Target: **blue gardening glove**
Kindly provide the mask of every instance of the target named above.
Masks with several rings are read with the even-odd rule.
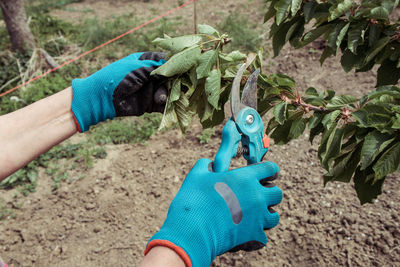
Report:
[[[162,112],[165,105],[167,90],[155,76],[150,77],[150,73],[165,62],[165,53],[149,52],[143,53],[135,53],[128,56],[109,65],[84,79],[74,79],[72,83],[73,94],[72,107],[72,111],[75,117],[77,126],[80,132],[88,131],[89,127],[107,119],[112,119],[116,116],[129,116],[133,115],[138,116],[146,112],[150,112],[155,111]]]
[[[209,266],[216,256],[231,250],[236,251],[242,249],[248,251],[258,249],[266,245],[267,238],[263,230],[275,227],[279,221],[279,215],[271,209],[271,206],[281,203],[283,191],[269,182],[277,177],[278,167],[274,162],[261,163],[221,173],[212,172],[211,160],[205,159],[200,159],[189,173],[177,195],[171,203],[166,220],[160,230],[150,240],[145,251],[146,255],[154,246],[166,246],[178,253],[188,266]]]

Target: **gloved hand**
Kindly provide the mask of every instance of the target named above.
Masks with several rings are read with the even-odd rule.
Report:
[[[152,71],[161,65],[166,62],[164,53],[150,52],[143,53],[135,53],[128,56],[109,65],[84,79],[74,79],[72,83],[73,94],[72,109],[78,127],[80,132],[88,131],[89,127],[107,119],[112,119],[116,116],[129,116],[133,115],[137,116],[141,115],[145,112],[150,112],[155,111],[162,112],[165,105],[167,91],[165,87],[160,85],[160,81],[155,77],[149,75]]]
[[[166,246],[178,253],[188,266],[209,266],[216,256],[220,255],[230,250],[236,251],[242,249],[248,251],[258,249],[266,245],[267,238],[263,230],[275,227],[279,221],[279,215],[269,207],[280,203],[282,199],[282,190],[268,182],[276,178],[279,168],[275,163],[271,162],[256,164],[222,173],[212,173],[211,161],[207,159],[200,159],[189,173],[177,195],[171,203],[166,220],[160,230],[150,240],[145,251],[146,255],[154,246]]]

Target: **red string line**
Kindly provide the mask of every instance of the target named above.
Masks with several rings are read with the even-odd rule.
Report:
[[[28,84],[45,76],[50,73],[55,71],[93,52],[113,42],[146,26],[182,8],[198,0],[190,0],[175,8],[171,9],[156,17],[140,25],[135,27],[124,33],[92,49],[81,54],[76,57],[65,62],[60,65],[41,74],[15,87],[7,91],[0,94],[0,97],[4,96]]]

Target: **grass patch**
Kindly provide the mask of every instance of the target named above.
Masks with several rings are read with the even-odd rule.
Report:
[[[87,169],[93,166],[93,163],[96,158],[105,158],[107,154],[104,148],[95,146],[95,144],[88,142],[83,142],[75,144],[69,143],[56,146],[47,152],[43,154],[23,168],[19,170],[2,181],[0,183],[0,189],[8,189],[18,187],[23,195],[25,195],[30,192],[34,192],[36,187],[36,183],[38,176],[39,167],[48,168],[53,163],[57,163],[60,159],[68,160],[73,163],[78,163],[80,169]],[[61,170],[65,172],[65,169]],[[47,173],[51,175],[53,173]]]
[[[135,27],[141,24],[142,22],[130,14],[114,17],[113,19],[103,21],[99,21],[95,18],[88,19],[81,25],[79,25],[80,30],[78,35],[73,37],[77,43],[87,49],[95,47],[113,38],[118,36]],[[127,35],[115,42],[118,46],[115,50],[124,49],[135,51],[152,51],[157,47],[151,43],[156,38],[161,36],[165,33],[174,35],[178,26],[178,20],[163,18],[156,23],[146,26],[146,28]]]
[[[16,216],[16,214],[14,210],[8,206],[6,202],[1,198],[0,199],[0,221],[2,220],[15,218]]]
[[[197,137],[200,143],[203,144],[208,143],[215,134],[216,130],[216,128],[212,127],[214,128],[210,128],[204,129],[200,135],[197,135]]]
[[[160,124],[161,120],[161,114],[155,114],[145,114],[141,117],[137,118],[117,118],[112,121],[107,122],[92,128],[90,132],[90,137],[95,143],[100,145],[107,144],[139,143],[143,143],[151,137],[157,130]]]

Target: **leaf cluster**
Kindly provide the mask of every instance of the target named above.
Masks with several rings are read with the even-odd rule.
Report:
[[[230,90],[227,90],[228,85],[230,84],[237,70],[237,64],[247,58],[246,55],[236,51],[227,54],[223,52],[224,45],[230,41],[226,35],[220,34],[217,30],[210,26],[206,25],[198,25],[199,34],[188,35],[172,38],[166,35],[162,38],[157,38],[153,42],[165,50],[170,51],[170,58],[166,63],[154,71],[152,74],[167,77],[170,90],[164,115],[160,125],[161,129],[170,127],[177,122],[182,130],[186,131],[190,123],[192,115],[197,113],[203,126],[207,128],[221,123],[225,117],[224,112],[224,104],[228,99]]]
[[[270,36],[273,40],[274,55],[278,55],[285,43],[289,42],[293,47],[298,48],[304,47],[320,37],[325,41],[325,47],[320,59],[321,65],[329,56],[334,56],[340,51],[342,52],[341,61],[343,69],[347,72],[353,69],[357,71],[368,71],[376,64],[380,65],[378,72],[377,86],[396,84],[400,77],[400,45],[399,41],[400,35],[399,27],[400,23],[395,17],[395,8],[399,5],[399,0],[365,0],[361,1],[343,0],[330,0],[324,1],[312,0],[308,1],[296,0],[266,0],[271,3],[264,19],[266,21],[275,18],[270,30]]]
[[[222,123],[225,117],[224,106],[229,97],[233,80],[240,66],[245,61],[249,69],[261,68],[261,51],[257,54],[252,53],[246,55],[238,51],[226,53],[222,49],[231,41],[226,34],[222,34],[209,25],[198,25],[199,34],[188,35],[172,38],[166,35],[162,38],[157,38],[153,42],[171,53],[167,62],[151,73],[153,75],[166,76],[169,90],[169,96],[163,118],[160,125],[161,129],[167,128],[177,122],[184,133],[188,127],[193,115],[197,114],[204,128],[209,128]],[[282,74],[275,74],[268,76],[261,73],[258,81],[259,89],[258,98],[259,105],[258,110],[262,115],[271,108],[274,101],[278,100],[281,93],[296,85],[292,78]],[[242,84],[246,82],[250,72],[246,71],[243,77]]]
[[[366,96],[358,100],[350,95],[335,95],[334,91],[317,92],[316,88],[308,88],[304,97],[300,97],[298,93],[294,94],[284,94],[281,102],[275,105],[273,111],[274,117],[268,124],[267,131],[277,144],[284,144],[302,135],[307,127],[310,131],[310,143],[318,135],[322,135],[318,151],[318,156],[322,165],[327,171],[324,177],[324,183],[332,181],[350,182],[353,177],[356,191],[361,203],[370,202],[380,194],[382,185],[387,175],[400,170],[400,88],[395,86],[382,86],[371,92]]]

